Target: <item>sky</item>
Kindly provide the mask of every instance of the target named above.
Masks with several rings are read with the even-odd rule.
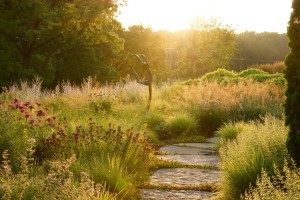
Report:
[[[229,25],[238,33],[246,31],[286,33],[288,21],[292,10],[291,8],[292,0],[127,0],[128,6],[119,8],[121,13],[118,17],[118,19],[123,25],[126,28],[132,25],[142,24],[146,27],[151,27],[154,31],[161,30],[166,30],[173,31],[189,29],[191,22],[197,18],[201,18],[208,19],[212,17],[217,18],[224,24]]]

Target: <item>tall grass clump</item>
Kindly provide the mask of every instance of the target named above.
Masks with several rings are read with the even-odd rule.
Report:
[[[300,169],[295,166],[295,163],[291,164],[286,161],[284,165],[283,170],[279,170],[276,166],[275,168],[273,176],[269,176],[265,170],[262,171],[260,178],[257,179],[255,186],[251,186],[247,191],[242,197],[243,199],[248,200],[265,200],[274,199],[279,200],[296,199],[300,199]]]
[[[167,120],[167,129],[164,137],[171,138],[175,138],[183,136],[190,136],[194,134],[197,128],[197,121],[192,117],[187,114],[179,114],[175,116],[174,116]]]
[[[212,137],[215,132],[222,124],[228,120],[227,111],[221,101],[214,100],[210,100],[202,103],[193,107],[192,113],[198,124],[198,131],[203,135],[207,137]]]
[[[191,116],[185,113],[176,113],[176,115],[167,118],[162,116],[163,115],[155,114],[148,114],[144,121],[144,122],[150,130],[156,133],[159,139],[165,140],[168,139],[173,139],[183,137],[188,137],[194,135],[197,129],[198,124],[196,120]]]
[[[286,143],[287,135],[287,129],[284,125],[284,121],[268,116],[263,119],[264,123],[256,122],[252,122],[245,126],[241,132],[237,135],[236,139],[225,143],[219,150],[220,153],[222,174],[222,183],[221,194],[224,199],[239,199],[240,197],[250,185],[254,185],[258,176],[259,176],[264,168],[268,174],[273,174],[275,164],[280,169],[282,169],[284,163],[284,159],[287,155]]]
[[[233,141],[238,135],[239,134],[245,129],[246,124],[243,122],[231,123],[233,122],[228,122],[222,126],[216,131],[216,135],[220,138],[219,141],[219,145],[225,145],[225,143],[229,141]]]

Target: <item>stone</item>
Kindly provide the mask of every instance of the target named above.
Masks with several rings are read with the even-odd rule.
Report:
[[[215,185],[219,183],[220,175],[220,171],[218,170],[201,169],[189,168],[167,168],[165,169],[158,169],[150,178],[150,184],[153,185],[158,185],[179,186],[196,186],[202,184],[211,184]]]
[[[211,148],[215,148],[216,146],[215,144],[211,143],[180,143],[178,144],[173,144],[176,146],[190,147],[199,148],[207,149]]]
[[[211,137],[213,138],[208,138],[207,141],[211,143],[217,144],[220,138],[218,137]]]
[[[207,200],[214,196],[215,196],[215,194],[211,192],[204,191],[188,190],[168,190],[148,189],[143,189],[141,192],[141,200]]]
[[[159,150],[164,153],[172,154],[189,155],[201,155],[199,154],[206,155],[216,155],[216,151],[202,149],[193,147],[183,146],[167,145],[168,146],[161,147]]]
[[[193,165],[211,166],[215,166],[218,167],[219,165],[219,161],[218,156],[214,155],[202,155],[204,154],[196,155],[179,155],[175,154],[177,155],[157,155],[158,158],[163,160],[172,161],[178,162],[182,164]]]

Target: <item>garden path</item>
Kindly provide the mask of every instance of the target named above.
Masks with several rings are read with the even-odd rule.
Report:
[[[150,178],[149,188],[158,188],[156,189],[142,189],[141,192],[142,200],[204,200],[209,199],[216,195],[211,189],[218,185],[220,177],[220,171],[218,170],[219,162],[217,154],[214,148],[216,146],[217,138],[209,138],[206,143],[182,143],[164,146],[160,150],[161,154],[156,156],[162,160],[175,161],[189,166],[191,167],[177,168],[170,168],[158,169]]]

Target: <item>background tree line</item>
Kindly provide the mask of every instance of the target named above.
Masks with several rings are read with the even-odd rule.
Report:
[[[150,28],[139,25],[134,25],[125,30],[120,22],[115,19],[119,7],[127,2],[123,0],[118,1],[110,0],[91,0],[87,1],[77,0],[0,0],[0,85],[4,86],[23,79],[31,80],[35,75],[42,76],[44,87],[52,87],[60,82],[68,80],[73,83],[79,83],[88,76],[95,76],[99,82],[115,81],[132,74],[131,66],[139,70],[139,62],[129,53],[142,53],[146,55],[153,69],[156,81],[164,81],[170,78],[186,79],[200,76],[207,72],[220,68],[226,68],[239,70],[256,63],[261,64],[284,60],[288,52],[288,40],[286,34],[245,32],[240,34],[235,34],[231,28],[214,19],[207,21],[196,19],[189,30],[173,32],[163,31],[154,31]]]

